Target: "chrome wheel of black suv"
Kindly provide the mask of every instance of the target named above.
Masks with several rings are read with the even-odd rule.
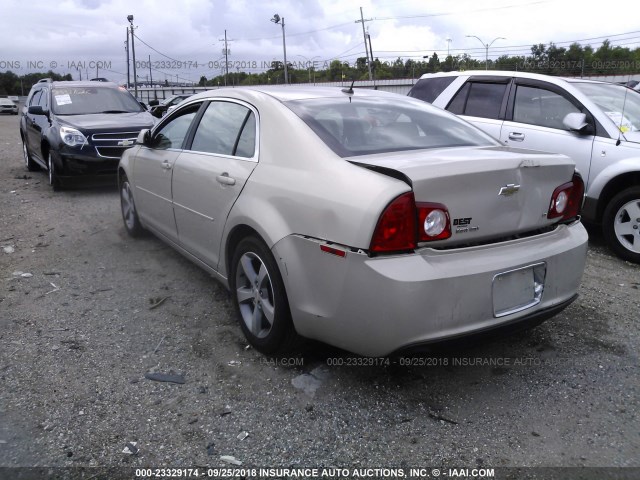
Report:
[[[49,153],[47,162],[48,170],[48,175],[49,185],[56,191],[60,189],[60,183],[55,170],[55,163],[51,153]]]
[[[23,155],[25,163],[26,169],[29,171],[35,171],[39,169],[38,165],[33,160],[29,152],[26,143],[26,142],[23,138]]]

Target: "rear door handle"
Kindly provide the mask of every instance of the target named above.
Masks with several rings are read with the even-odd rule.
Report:
[[[172,166],[166,159],[165,161],[163,161],[161,165],[163,169],[168,170],[169,170],[173,167]]]
[[[524,133],[514,132],[510,132],[508,136],[510,140],[522,142],[525,138],[525,134]]]
[[[220,184],[224,185],[228,185],[230,186],[235,185],[236,181],[234,178],[230,177],[228,173],[226,172],[225,172],[220,175],[217,176],[216,179]]]

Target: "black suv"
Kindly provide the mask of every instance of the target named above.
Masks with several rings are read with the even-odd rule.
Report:
[[[137,100],[124,88],[109,82],[98,82],[52,81],[46,78],[33,86],[22,110],[20,128],[25,165],[30,172],[41,167],[48,170],[49,182],[55,189],[65,182],[75,179],[92,180],[108,179],[115,181],[118,163],[123,151],[133,145],[141,129],[153,127],[155,120]]]

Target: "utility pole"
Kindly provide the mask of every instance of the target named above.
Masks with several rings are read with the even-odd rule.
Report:
[[[452,40],[451,38],[446,38],[447,46],[447,57],[451,56],[450,55],[450,44]]]
[[[129,45],[129,30],[130,29],[126,28],[126,37],[125,48],[127,56],[127,90],[130,86],[130,66]]]
[[[149,62],[149,70],[150,84],[151,86],[153,85],[152,74],[151,63],[150,54],[148,58]]]
[[[365,31],[365,22],[371,21],[374,19],[369,19],[365,20],[363,16],[363,10],[360,6],[361,19],[354,22],[357,23],[362,23],[363,36],[365,47],[365,51],[367,58],[368,70],[369,76],[369,80],[373,79],[371,67],[371,64],[373,56],[371,52],[371,60],[369,56],[370,47],[368,50],[367,43],[367,34]],[[369,39],[369,46],[370,44],[370,37]]]
[[[131,44],[132,52],[133,69],[134,85],[134,96],[137,101],[138,95],[137,80],[136,59],[135,55],[134,32],[134,26],[133,24],[134,16],[129,14],[127,18],[130,23]]]
[[[371,69],[371,64],[373,64],[374,58],[373,59],[373,54],[371,42],[371,37],[367,30],[367,36],[369,44],[370,61],[369,65],[370,71]]]
[[[284,17],[280,17],[276,12],[271,20],[273,23],[277,24],[281,23],[282,28],[283,40],[284,64],[284,85],[288,84],[288,69],[286,55],[286,51],[285,28],[285,21]]]
[[[223,51],[225,58],[225,86],[227,86],[228,70],[228,56],[229,52],[228,47],[228,42],[235,41],[231,39],[227,39],[227,33],[226,28],[224,32],[224,37],[223,39],[219,39],[219,41],[224,41],[224,53]]]

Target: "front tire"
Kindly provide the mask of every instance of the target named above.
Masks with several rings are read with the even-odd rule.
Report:
[[[55,167],[55,163],[53,157],[51,153],[49,153],[47,162],[48,172],[48,176],[49,184],[53,189],[55,191],[61,190],[61,184],[56,172]]]
[[[620,257],[628,261],[636,263],[640,263],[640,187],[631,187],[617,194],[608,204],[605,209],[603,216],[603,234],[610,248]]]
[[[242,331],[249,342],[256,350],[269,355],[275,355],[289,352],[293,349],[299,338],[294,328],[284,284],[275,260],[268,248],[260,239],[252,236],[242,240],[235,249],[232,260],[229,281],[234,305]]]
[[[127,177],[123,176],[121,180],[120,189],[121,210],[125,228],[128,234],[133,237],[139,237],[143,235],[144,229],[139,220],[130,184]]]

